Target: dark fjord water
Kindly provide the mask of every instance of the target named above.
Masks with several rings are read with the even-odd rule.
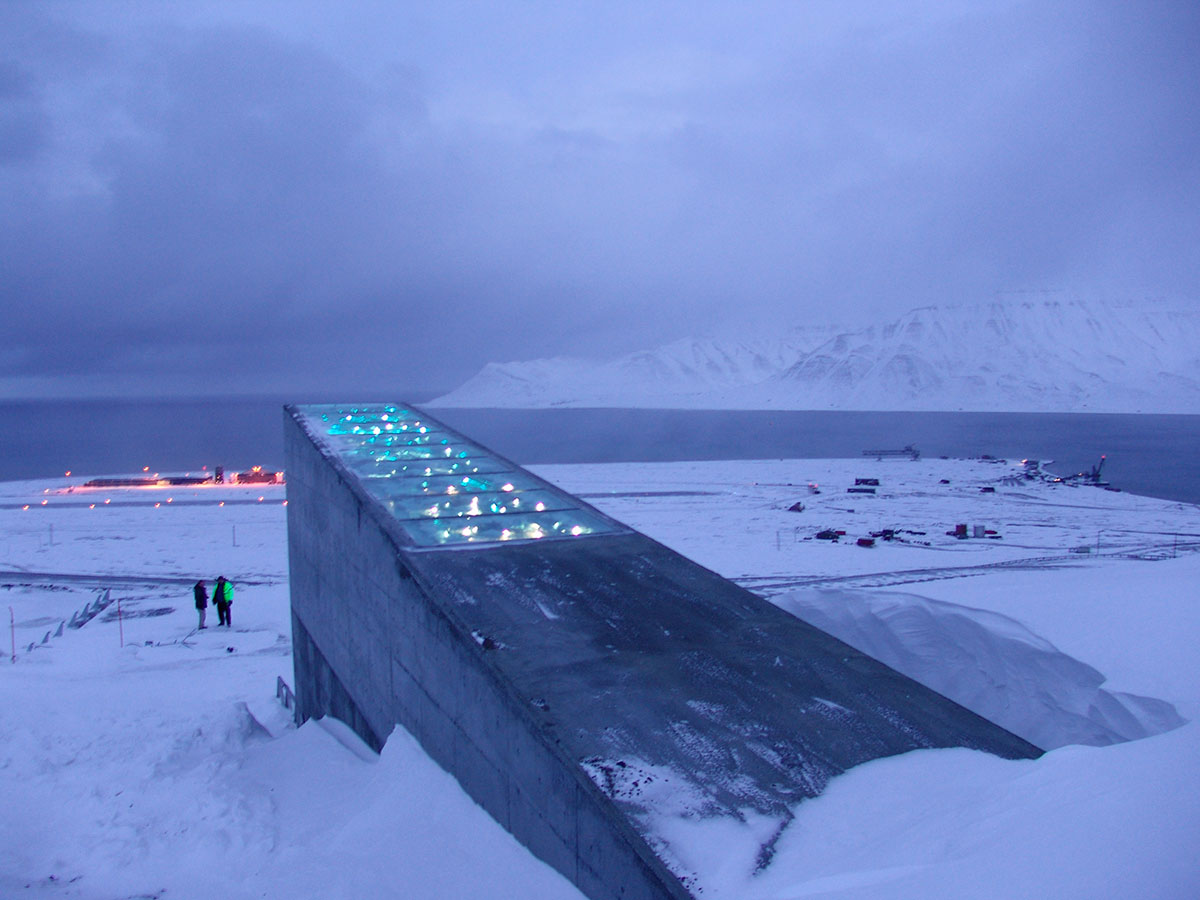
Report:
[[[1200,415],[918,412],[734,411],[588,409],[511,410],[429,409],[433,415],[498,452],[523,464],[718,459],[861,457],[863,449],[917,447],[924,456],[980,456],[1053,459],[1052,471],[1070,473],[1088,469],[1107,453],[1106,477],[1123,490],[1200,504]],[[68,469],[76,476],[138,472],[146,465],[153,471],[194,471],[205,465],[241,469],[258,463],[272,469],[282,465],[282,399],[240,399],[0,402],[0,480],[61,476]]]

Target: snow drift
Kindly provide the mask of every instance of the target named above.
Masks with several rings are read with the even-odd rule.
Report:
[[[1090,666],[1067,655],[1008,616],[899,592],[866,592],[828,589],[795,591],[773,598],[779,606],[1046,750],[1073,744],[1102,746],[1161,733],[1186,724],[1170,702],[1102,689],[1106,677]]]

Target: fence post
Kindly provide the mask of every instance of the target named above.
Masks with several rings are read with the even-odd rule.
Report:
[[[277,697],[285,708],[292,712],[293,721],[298,725],[300,725],[298,708],[295,695],[289,685],[283,680],[282,676],[277,676]]]

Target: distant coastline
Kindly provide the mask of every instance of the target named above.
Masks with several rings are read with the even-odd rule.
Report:
[[[1085,471],[1107,453],[1106,474],[1115,487],[1140,494],[1200,504],[1200,468],[1194,454],[1200,443],[1200,415],[1135,414],[689,410],[669,409],[498,409],[436,408],[429,404],[429,413],[521,464],[719,459],[859,458],[865,448],[916,446],[925,456],[982,456],[1052,459],[1055,473]],[[60,477],[69,469],[76,477],[140,473],[144,465],[163,472],[183,472],[221,465],[232,471],[259,465],[274,469],[283,465],[281,399],[216,398],[205,400],[0,402],[0,433],[10,436],[0,444],[0,480]],[[863,459],[864,469],[877,465],[873,460]]]

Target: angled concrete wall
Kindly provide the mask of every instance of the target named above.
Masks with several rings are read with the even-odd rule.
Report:
[[[472,798],[525,845],[596,900],[679,900],[690,895],[572,758],[565,756],[530,706],[514,693],[488,660],[489,652],[445,606],[424,593],[405,564],[393,523],[355,488],[354,478],[321,454],[290,414],[285,416],[289,546],[298,710],[302,718],[331,714],[349,723],[372,747],[380,748],[396,722],[403,724],[442,767],[453,774]]]
[[[322,407],[285,416],[290,564],[298,709],[302,716],[337,715],[377,749],[400,722],[496,821],[596,900],[688,897],[684,883],[650,847],[669,853],[668,838],[655,831],[658,810],[642,789],[648,775],[683,799],[689,815],[743,817],[748,811],[774,818],[782,832],[796,803],[819,794],[831,778],[862,762],[925,747],[970,747],[1013,758],[1037,756],[1038,748],[636,532],[560,493],[552,500],[586,517],[592,532],[559,529],[553,537],[471,544],[473,525],[487,516],[441,521],[430,544],[427,517],[441,516],[449,494],[472,496],[471,477],[448,484],[424,473],[397,475],[411,446],[425,453],[432,439],[423,432],[406,445],[383,433],[398,413],[417,423],[417,411],[388,406],[346,417]],[[489,483],[533,499],[555,492],[507,461],[473,447],[506,473]],[[437,437],[441,460],[470,442],[420,415]],[[491,525],[519,522],[496,505]]]

